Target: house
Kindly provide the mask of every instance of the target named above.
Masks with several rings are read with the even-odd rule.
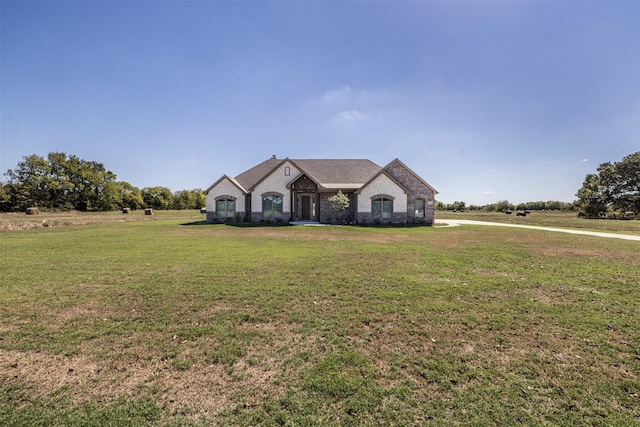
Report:
[[[383,168],[368,159],[279,159],[274,156],[235,177],[224,175],[206,189],[206,222],[244,221],[251,222],[277,222],[304,221],[326,223],[347,221],[362,224],[419,224],[432,225],[434,218],[434,197],[437,191],[397,158]],[[345,212],[335,212],[328,199],[340,190],[349,198],[350,205]]]

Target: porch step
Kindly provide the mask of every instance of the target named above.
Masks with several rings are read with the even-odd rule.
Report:
[[[323,226],[327,224],[322,224],[317,221],[290,221],[289,224],[294,225],[314,226]]]

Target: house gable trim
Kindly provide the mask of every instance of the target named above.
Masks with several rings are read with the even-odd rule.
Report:
[[[355,191],[356,194],[360,194],[365,187],[366,187],[373,182],[379,177],[382,175],[386,176],[389,179],[401,189],[406,194],[410,193],[409,192],[406,187],[405,187],[383,169],[382,170],[373,176],[369,181],[365,183],[359,188]]]
[[[286,186],[290,190],[294,184],[303,177],[307,178],[316,185],[318,189],[322,188],[322,186],[312,177],[292,162],[290,163],[294,164],[301,172],[292,179]]]
[[[230,181],[233,184],[239,189],[241,190],[243,194],[247,194],[249,192],[248,191],[244,189],[236,179],[225,174],[203,192],[207,194],[214,188],[219,184],[226,179]]]
[[[434,195],[439,193],[438,192],[438,191],[430,185],[422,178],[410,168],[400,160],[396,158],[384,167],[383,170],[387,170],[389,168],[395,163],[399,164],[402,168],[406,169],[409,172],[419,181],[432,191],[433,191]]]

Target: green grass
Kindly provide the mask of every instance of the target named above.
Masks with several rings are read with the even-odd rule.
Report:
[[[640,248],[637,242],[506,228],[468,226],[455,228],[249,227],[198,224],[201,214],[173,213],[120,222],[121,214],[97,214],[81,221],[0,233],[0,425],[238,425],[620,425],[636,425],[640,415],[640,293]]]

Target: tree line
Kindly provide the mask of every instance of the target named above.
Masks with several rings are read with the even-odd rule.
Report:
[[[6,180],[0,182],[0,211],[22,211],[29,207],[49,209],[88,211],[110,211],[125,208],[137,209],[152,208],[157,210],[178,209],[199,209],[205,207],[206,199],[203,191],[199,189],[178,191],[173,193],[168,188],[159,186],[140,189],[125,181],[117,181],[116,174],[106,169],[102,163],[84,160],[74,155],[67,156],[64,152],[50,152],[46,158],[34,154],[23,157],[16,167],[7,171],[4,175]]]
[[[494,203],[483,205],[468,205],[462,201],[456,201],[453,203],[447,204],[437,201],[435,203],[435,209],[438,210],[461,211],[470,210],[474,211],[497,212],[520,210],[524,211],[545,210],[552,210],[571,211],[575,210],[575,204],[566,202],[556,201],[543,201],[527,202],[516,204],[511,203],[507,200],[502,200]]]
[[[106,169],[102,163],[84,160],[72,155],[68,156],[62,152],[50,152],[46,158],[36,155],[24,156],[15,169],[10,169],[4,174],[6,181],[0,181],[0,211],[19,211],[31,207],[50,209],[90,211],[105,211],[116,210],[126,207],[133,209],[152,208],[157,210],[178,209],[199,209],[206,206],[206,198],[202,189],[184,190],[172,193],[170,189],[162,186],[138,188],[124,181],[118,181],[114,173]],[[463,201],[445,204],[436,200],[434,209],[459,211],[470,210],[497,211],[516,210],[564,210],[577,211],[580,216],[588,218],[611,218],[626,217],[628,212],[640,215],[640,151],[624,157],[620,162],[607,162],[600,164],[595,174],[588,174],[576,195],[578,199],[571,203],[556,201],[525,202],[515,205],[506,200],[482,206],[474,205],[467,206]]]

